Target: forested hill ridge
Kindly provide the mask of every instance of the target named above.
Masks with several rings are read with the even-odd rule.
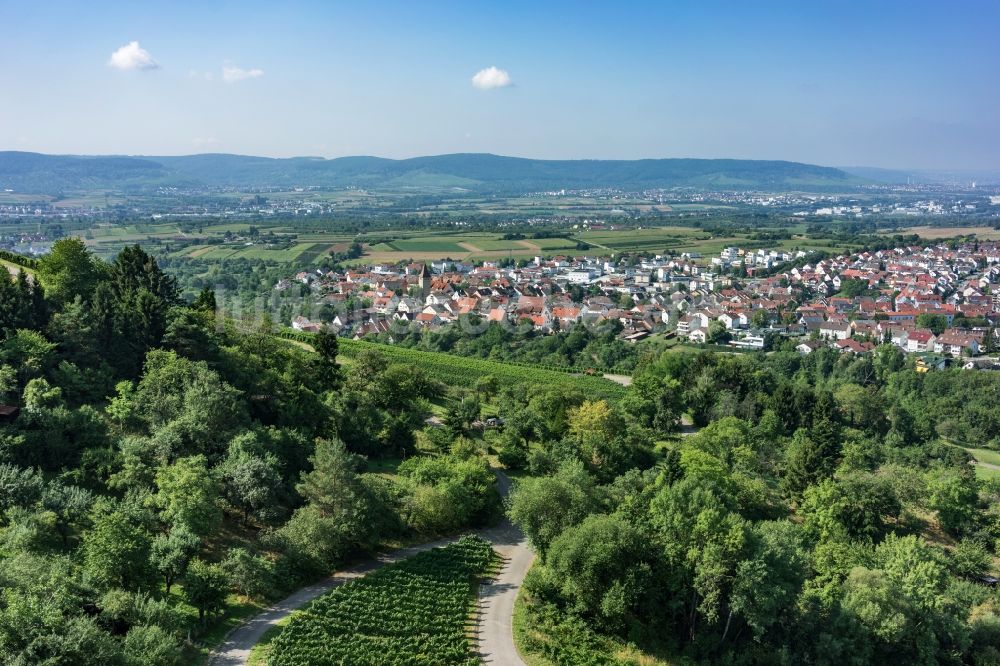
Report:
[[[453,154],[397,160],[363,156],[328,159],[314,157],[272,158],[224,154],[154,157],[48,155],[36,153],[9,151],[0,153],[0,188],[26,193],[54,193],[64,190],[111,188],[138,189],[164,186],[179,187],[275,187],[458,188],[483,192],[526,192],[568,189],[616,188],[637,189],[680,187],[714,189],[812,190],[846,190],[868,181],[839,169],[785,161],[718,159],[566,160],[542,160],[484,154]]]

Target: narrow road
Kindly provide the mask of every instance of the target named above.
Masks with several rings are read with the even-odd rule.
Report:
[[[514,641],[512,623],[514,604],[523,581],[534,559],[534,552],[529,548],[525,535],[505,517],[499,526],[480,532],[481,536],[491,542],[503,560],[503,565],[495,580],[480,586],[478,597],[478,619],[477,638],[478,654],[484,664],[492,666],[526,666],[518,652]],[[498,487],[503,497],[509,493],[511,482],[506,475],[498,472]]]
[[[477,648],[485,663],[512,666],[524,666],[513,640],[512,623],[513,603],[534,556],[521,532],[505,517],[499,525],[475,533],[490,541],[503,558],[504,564],[495,581],[480,588],[478,606]],[[291,614],[317,597],[341,585],[387,565],[424,551],[450,544],[458,540],[456,536],[397,550],[336,573],[318,583],[302,588],[231,631],[220,645],[210,654],[207,662],[209,666],[245,666],[253,648],[266,632]],[[512,482],[503,472],[497,471],[497,486],[502,496],[506,498]]]

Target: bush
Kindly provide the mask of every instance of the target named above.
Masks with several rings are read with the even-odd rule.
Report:
[[[506,442],[498,451],[498,458],[500,463],[508,469],[516,470],[523,469],[527,466],[529,462],[528,448],[524,443],[510,442]]]
[[[123,645],[124,659],[126,666],[179,666],[185,662],[183,651],[178,640],[158,626],[139,626],[130,630],[126,636]]]
[[[273,563],[262,557],[254,555],[245,548],[232,548],[228,552],[222,566],[233,589],[238,593],[244,596],[254,598],[265,596],[271,587],[274,570]]]

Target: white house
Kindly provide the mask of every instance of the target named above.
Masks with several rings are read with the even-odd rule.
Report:
[[[688,339],[692,342],[700,344],[703,344],[707,342],[707,331],[703,328],[695,328],[688,333]]]

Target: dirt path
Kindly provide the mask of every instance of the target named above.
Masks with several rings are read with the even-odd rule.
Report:
[[[524,666],[514,644],[512,628],[513,604],[521,584],[534,556],[520,531],[505,518],[500,525],[475,532],[480,536],[490,541],[503,558],[504,563],[500,573],[492,583],[481,586],[477,610],[479,625],[477,632],[477,647],[485,663],[509,666]],[[450,544],[458,540],[457,536],[425,543],[391,552],[339,572],[315,584],[303,588],[250,619],[230,632],[222,643],[211,653],[207,662],[211,666],[230,666],[245,665],[253,648],[266,632],[297,610],[324,593],[387,565],[424,551]],[[498,470],[497,477],[498,490],[505,498],[511,487],[510,478]]]

